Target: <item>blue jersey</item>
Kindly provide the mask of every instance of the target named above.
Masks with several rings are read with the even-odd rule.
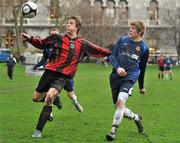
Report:
[[[143,88],[144,81],[144,77],[146,65],[148,60],[149,52],[147,44],[143,41],[137,42],[132,41],[129,36],[124,36],[120,38],[119,39],[113,48],[112,53],[112,54],[109,58],[111,65],[112,63],[113,69],[111,74],[111,78],[118,78],[122,80],[130,80],[136,82],[139,77],[139,84],[140,88]],[[117,73],[117,68],[120,68],[118,67],[124,68],[127,74],[125,77],[120,77]]]
[[[165,66],[167,67],[171,67],[173,63],[172,59],[170,58],[166,58],[165,61]]]
[[[35,67],[39,67],[46,64],[47,63],[49,58],[50,58],[52,50],[51,48],[47,49],[49,48],[45,48],[43,51],[43,56],[39,62],[35,65]]]

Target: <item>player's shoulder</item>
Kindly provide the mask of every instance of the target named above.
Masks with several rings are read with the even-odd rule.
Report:
[[[83,44],[86,45],[90,43],[92,43],[86,39],[82,38],[78,38],[77,40]]]
[[[122,42],[126,41],[130,39],[129,36],[119,36],[118,39],[118,41]]]
[[[142,42],[142,46],[144,50],[150,50],[148,49],[148,45],[144,40],[140,41]]]
[[[58,34],[53,34],[49,36],[46,38],[46,41],[56,41],[61,39],[62,37],[62,35]]]

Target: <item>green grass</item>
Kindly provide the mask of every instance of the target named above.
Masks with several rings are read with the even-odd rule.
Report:
[[[106,143],[105,134],[110,130],[114,111],[114,107],[112,103],[111,95],[108,78],[112,68],[106,68],[103,66],[92,64],[80,64],[75,79],[75,92],[84,108],[84,112],[82,113],[77,112],[68,98],[64,90],[61,94],[63,104],[63,108],[60,112],[56,107],[53,107],[54,121],[47,123],[43,131],[43,138],[39,139],[32,139],[31,136],[34,130],[43,105],[42,103],[32,103],[32,95],[40,77],[27,76],[25,73],[25,68],[20,65],[16,65],[14,73],[14,82],[9,82],[7,78],[5,64],[1,63],[0,66],[0,143],[41,143],[39,142],[48,143]],[[124,119],[119,129],[114,143],[180,143],[180,110],[180,67],[173,67],[173,81],[159,80],[157,78],[157,66],[148,66],[146,75],[145,84],[148,93],[145,96],[139,95],[137,83],[133,92],[133,96],[128,99],[127,106],[135,112],[142,114],[145,131],[142,135],[138,133],[134,122]]]

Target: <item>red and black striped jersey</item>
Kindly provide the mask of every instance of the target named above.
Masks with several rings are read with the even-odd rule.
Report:
[[[157,60],[158,66],[164,67],[165,63],[165,59],[164,58],[160,58]]]
[[[98,58],[107,56],[111,54],[111,51],[107,49],[100,47],[84,39],[76,38],[72,39],[66,35],[52,35],[44,39],[36,38],[31,37],[30,43],[37,48],[42,49],[47,48],[51,48],[53,49],[51,55],[50,53],[49,61],[46,66],[45,69],[46,69],[58,72],[68,76],[68,77],[72,78],[75,74],[76,73],[78,64],[81,60],[85,54],[91,56],[97,57]]]

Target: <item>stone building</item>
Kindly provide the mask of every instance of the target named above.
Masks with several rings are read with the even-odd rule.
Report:
[[[81,19],[84,27],[81,31],[81,36],[89,39],[99,44],[103,44],[109,41],[115,41],[119,35],[128,34],[128,25],[130,21],[138,19],[143,21],[146,25],[146,32],[144,37],[148,44],[151,52],[150,60],[153,60],[159,54],[170,54],[173,58],[177,58],[176,42],[174,37],[179,36],[175,31],[174,26],[171,22],[171,19],[168,23],[168,11],[178,14],[178,10],[180,9],[180,1],[172,0],[171,1],[165,0],[98,0],[36,0],[38,8],[38,13],[36,17],[32,19],[23,19],[23,30],[31,35],[43,37],[47,37],[49,30],[53,27],[59,27],[62,32],[64,31],[64,25],[63,20],[69,15],[78,15]],[[13,41],[17,34],[16,33],[14,27],[13,7],[17,4],[17,0],[1,0],[0,7],[0,48],[4,47],[9,48],[16,47],[16,43],[17,42]],[[176,18],[175,14],[171,16],[173,16],[175,20],[180,21],[180,17]]]

